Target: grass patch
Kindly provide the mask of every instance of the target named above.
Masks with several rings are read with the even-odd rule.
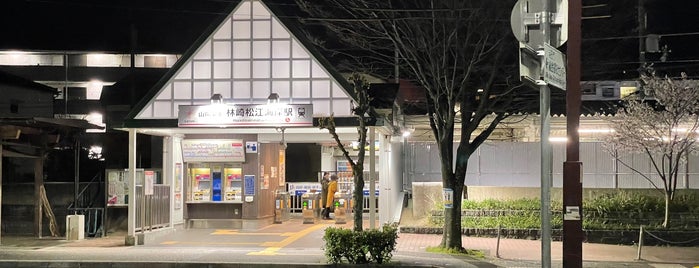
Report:
[[[427,252],[452,255],[460,256],[464,256],[479,259],[483,259],[485,258],[485,254],[483,251],[470,249],[460,249],[462,250],[451,248],[447,248],[436,246],[438,247],[427,247],[426,250]]]

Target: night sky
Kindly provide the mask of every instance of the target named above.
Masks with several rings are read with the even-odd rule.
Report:
[[[230,5],[237,4],[238,0],[112,0],[108,1],[78,0],[5,0],[0,5],[0,50],[55,50],[88,51],[152,53],[184,53],[211,23],[220,19]],[[637,76],[636,70],[639,66],[637,0],[583,0],[583,6],[593,6],[597,4],[608,4],[600,8],[584,8],[584,16],[611,15],[611,18],[583,20],[583,46],[584,78],[599,80],[614,78],[623,79]],[[647,0],[648,23],[646,33],[663,35],[660,40],[660,46],[667,45],[670,51],[665,62],[660,62],[661,53],[651,53],[646,56],[647,61],[656,63],[656,68],[673,73],[684,71],[699,78],[699,1],[687,0]],[[274,0],[267,3],[290,5],[293,1]]]

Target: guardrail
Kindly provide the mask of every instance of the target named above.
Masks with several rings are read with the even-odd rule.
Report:
[[[695,237],[695,238],[682,241],[672,241],[658,237],[660,236],[650,232],[643,228],[641,224],[639,231],[639,235],[637,255],[637,260],[641,260],[642,259],[641,255],[644,242],[644,234],[647,234],[658,241],[662,243],[668,244],[671,245],[690,245],[695,244],[695,242],[699,241],[699,237]]]

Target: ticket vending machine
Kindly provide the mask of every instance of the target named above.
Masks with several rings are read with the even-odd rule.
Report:
[[[210,168],[192,168],[192,175],[194,179],[192,187],[192,195],[193,193],[192,199],[195,201],[211,201],[211,191],[212,185],[210,173]]]
[[[242,202],[242,168],[234,166],[228,167],[228,166],[224,169],[225,187],[225,201],[231,201]]]

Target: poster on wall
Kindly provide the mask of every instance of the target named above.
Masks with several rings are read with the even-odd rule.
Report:
[[[261,188],[259,189],[268,189],[266,188],[265,187],[265,179],[267,175],[265,173],[265,167],[264,165],[260,165],[260,175],[261,181],[260,186]]]
[[[247,196],[253,196],[255,193],[255,175],[244,175],[244,194]]]
[[[108,206],[124,206],[128,204],[127,200],[128,198],[128,182],[126,176],[128,172],[116,170],[111,170],[107,171],[108,189],[108,195],[107,202]]]
[[[182,203],[182,182],[183,178],[182,167],[182,163],[175,163],[175,190],[174,188],[175,196],[175,202],[174,206],[175,210],[177,210],[181,209]]]
[[[262,177],[261,188],[263,190],[269,189],[269,181],[270,179],[269,174],[266,174]]]
[[[279,152],[279,166],[278,170],[279,174],[279,186],[285,186],[285,151],[284,149],[280,149]]]
[[[186,139],[182,141],[182,153],[184,162],[245,162],[245,146],[242,140],[236,139]]]
[[[148,170],[146,170],[145,173],[145,181],[144,194],[147,195],[153,195],[154,193],[154,182],[155,176],[154,171]]]

